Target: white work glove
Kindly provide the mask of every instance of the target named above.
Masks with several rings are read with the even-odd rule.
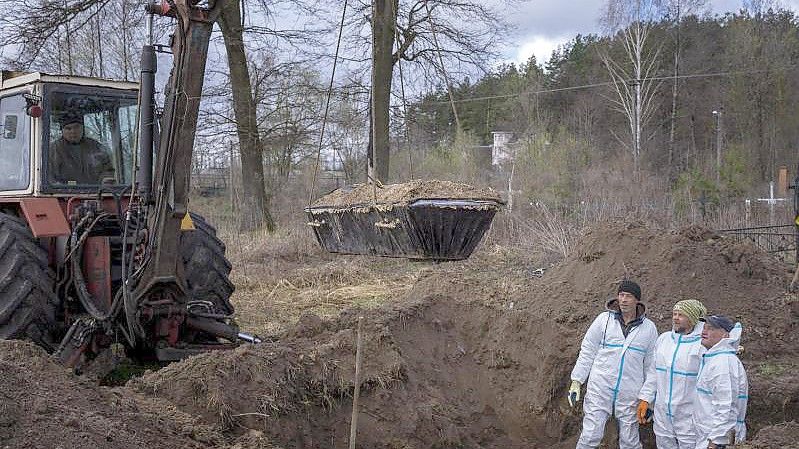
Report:
[[[581,383],[576,380],[572,380],[570,387],[567,394],[567,398],[570,406],[574,408],[581,399]]]

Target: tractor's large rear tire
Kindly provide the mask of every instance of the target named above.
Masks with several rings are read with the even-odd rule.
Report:
[[[234,312],[234,308],[230,301],[230,297],[235,289],[229,278],[231,266],[225,255],[225,245],[216,235],[216,229],[199,215],[190,213],[196,230],[181,232],[181,252],[184,264],[184,270],[190,297],[192,301],[207,301],[213,304],[215,313],[230,315]]]
[[[0,212],[0,339],[29,339],[48,350],[54,350],[53,334],[56,326],[56,312],[60,302],[53,289],[55,275],[48,266],[48,255],[45,249],[38,245],[26,222],[18,217]]]

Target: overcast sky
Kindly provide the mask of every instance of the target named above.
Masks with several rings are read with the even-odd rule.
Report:
[[[519,7],[519,11],[512,14],[517,26],[519,44],[508,49],[506,56],[507,60],[521,63],[527,61],[531,55],[535,55],[538,62],[543,63],[548,59],[554,49],[573,38],[577,34],[600,33],[599,15],[606,0],[528,0]],[[743,4],[742,0],[709,0],[707,4],[711,14],[723,14],[724,12],[740,10]],[[776,3],[794,11],[799,10],[799,0],[782,0]]]

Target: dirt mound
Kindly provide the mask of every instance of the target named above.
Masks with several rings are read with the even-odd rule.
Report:
[[[797,298],[784,292],[790,276],[790,267],[750,245],[722,237],[705,228],[694,226],[675,231],[660,230],[639,224],[608,223],[594,228],[587,232],[576,246],[580,250],[554,269],[547,271],[541,279],[540,291],[535,294],[535,307],[544,311],[544,315],[571,328],[583,330],[604,306],[604,301],[615,294],[617,282],[626,277],[637,280],[641,284],[648,315],[662,332],[669,329],[672,305],[678,300],[692,298],[701,300],[711,313],[728,315],[741,322],[744,327],[742,342],[746,349],[741,358],[747,369],[750,385],[748,424],[753,436],[763,426],[788,420],[799,415],[799,379],[788,367],[795,366],[799,356],[799,337],[796,332],[799,319],[795,309]]]
[[[139,449],[148,447],[171,448],[203,448],[224,444],[221,435],[210,426],[162,401],[134,395],[127,390],[98,387],[94,383],[74,376],[66,369],[54,363],[43,350],[27,342],[13,341],[0,341],[0,384],[4,385],[0,394],[0,442],[6,448],[65,448],[90,447]]]
[[[404,183],[387,185],[377,188],[370,184],[356,184],[350,187],[337,189],[314,202],[313,207],[345,207],[355,205],[368,204],[374,201],[381,205],[394,204],[403,204],[419,199],[480,199],[501,202],[501,198],[497,192],[489,188],[481,188],[462,183],[448,181],[430,180],[412,180]]]
[[[779,423],[796,419],[799,414],[799,373],[796,372],[796,368],[799,364],[799,358],[789,354],[778,356],[772,355],[765,358],[759,354],[744,355],[742,358],[746,366],[750,385],[750,399],[748,407],[748,426],[756,431],[763,425]]]
[[[746,449],[771,449],[776,448],[795,449],[799,448],[799,423],[793,421],[766,427],[761,430],[754,439],[742,445],[736,445],[735,448]]]
[[[741,244],[694,226],[681,231],[668,231],[650,228],[638,223],[628,224],[610,223],[589,230],[576,247],[580,248],[574,255],[542,277],[542,286],[536,302],[553,319],[582,328],[604,307],[605,300],[615,295],[617,282],[626,277],[637,280],[641,284],[648,315],[663,331],[668,328],[672,305],[678,300],[692,298],[701,300],[712,313],[726,314],[741,321],[745,328],[744,339],[759,351],[782,353],[786,350],[795,352],[785,337],[793,338],[792,326],[795,320],[789,308],[791,299],[784,296],[790,268],[748,244]]]

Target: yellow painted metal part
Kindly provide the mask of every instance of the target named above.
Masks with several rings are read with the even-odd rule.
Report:
[[[194,225],[193,221],[189,213],[187,212],[181,221],[181,229],[182,231],[186,231],[195,230],[196,229]]]

